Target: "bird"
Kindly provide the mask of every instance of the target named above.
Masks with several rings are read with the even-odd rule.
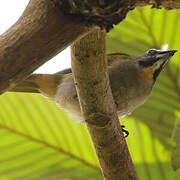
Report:
[[[112,93],[117,110],[118,118],[123,118],[124,116],[129,115],[138,107],[144,103],[150,94],[155,83],[160,73],[171,58],[175,54],[177,50],[164,50],[150,49],[140,56],[134,57],[121,53],[112,53],[107,55],[109,77]],[[81,112],[77,94],[71,68],[69,68],[53,74],[32,74],[26,79],[9,91],[18,92],[40,93],[44,96],[55,101],[59,106],[61,108],[68,112],[73,118],[79,122],[83,122],[84,118]],[[122,129],[126,134],[125,138],[129,133],[128,131],[123,128],[126,126],[122,126]]]

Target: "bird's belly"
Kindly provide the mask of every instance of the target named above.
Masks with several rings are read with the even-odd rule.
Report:
[[[62,83],[58,90],[56,94],[55,100],[59,107],[67,112],[73,119],[79,123],[83,121],[84,121],[84,119],[81,112],[79,103],[75,87],[73,81],[72,83],[70,79],[70,81],[66,81]]]
[[[84,120],[84,118],[81,112],[81,111],[77,95],[76,90],[74,84],[70,81],[65,81],[67,82],[63,82],[59,88],[56,94],[55,100],[57,104],[67,112],[68,112],[69,115],[78,122],[83,122]],[[119,117],[121,118],[127,115],[130,115],[134,110],[136,108],[142,104],[143,104],[147,96],[147,92],[144,92],[142,91],[138,93],[137,92],[135,97],[134,95],[135,93],[131,90],[128,91],[121,87],[116,94],[114,91],[113,95],[115,102],[117,106],[117,112]]]
[[[69,100],[62,98],[58,98],[60,99],[56,100],[56,102],[61,109],[65,110],[68,114],[72,118],[79,123],[83,122],[84,120],[84,119],[81,112],[80,108],[79,103],[78,101],[74,102],[73,102],[70,100]]]
[[[81,112],[79,103],[77,98],[73,100],[71,99],[66,99],[66,97],[61,97],[56,101],[59,106],[67,112],[70,117],[74,119],[76,122],[81,123],[84,121],[84,118]],[[144,102],[146,98],[138,98],[138,100],[134,99],[131,100],[118,106],[117,109],[118,116],[119,118],[123,118],[128,115],[129,115],[139,106],[144,103]]]
[[[146,96],[141,96],[143,97],[134,98],[127,100],[126,103],[125,102],[123,106],[122,107],[122,103],[119,103],[117,107],[117,112],[119,117],[122,118],[126,116],[131,114],[134,110],[145,102],[146,98]]]

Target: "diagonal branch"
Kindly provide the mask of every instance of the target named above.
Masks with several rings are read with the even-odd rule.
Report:
[[[127,180],[133,180],[137,179],[136,173],[134,168],[132,162],[119,122],[116,111],[111,91],[109,84],[109,77],[107,69],[106,53],[105,44],[105,32],[97,29],[72,45],[72,69],[77,90],[83,114],[93,141],[96,151],[101,167],[105,179],[112,180],[120,180],[118,179]]]
[[[54,3],[58,0],[30,0],[30,1],[25,11],[20,19],[6,32],[0,37],[0,94],[14,86],[17,82],[25,78],[41,65],[61,51],[79,37],[83,35],[88,29],[84,24],[77,21],[62,14],[58,5],[59,4]]]

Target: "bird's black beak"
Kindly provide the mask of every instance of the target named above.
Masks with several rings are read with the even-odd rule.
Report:
[[[177,51],[178,50],[172,50],[162,51],[163,50],[159,51],[155,54],[155,58],[158,60],[164,60],[165,61],[170,59]]]

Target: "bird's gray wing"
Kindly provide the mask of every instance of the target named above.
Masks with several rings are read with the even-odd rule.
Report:
[[[107,54],[107,58],[108,66],[110,66],[115,63],[117,62],[124,61],[130,58],[130,56],[124,53],[109,53],[111,54]]]
[[[66,74],[72,73],[72,72],[71,68],[66,68],[68,69],[65,69],[54,74],[56,75],[61,74],[65,75]]]

